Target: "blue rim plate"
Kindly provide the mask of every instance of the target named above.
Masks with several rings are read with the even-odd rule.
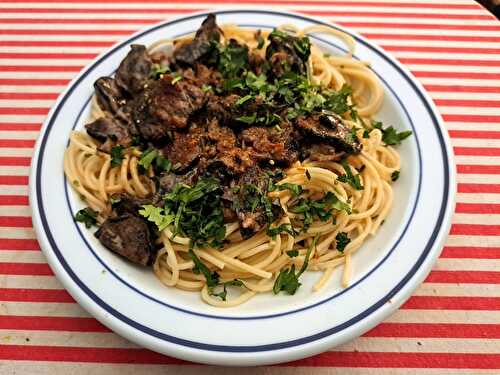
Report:
[[[303,285],[295,296],[260,295],[244,305],[229,309],[218,309],[204,304],[196,293],[189,293],[162,286],[150,271],[133,266],[103,248],[88,230],[73,221],[73,214],[83,205],[66,181],[62,170],[64,150],[71,130],[82,128],[89,113],[89,100],[93,92],[93,82],[101,76],[112,75],[132,43],[149,44],[161,38],[175,38],[195,31],[208,13],[199,13],[158,24],[139,32],[100,55],[75,78],[59,98],[47,117],[36,145],[30,176],[30,202],[33,212],[33,223],[43,252],[58,278],[80,305],[115,332],[147,348],[176,357],[197,362],[228,365],[260,365],[293,360],[315,354],[357,337],[394,312],[425,278],[439,254],[449,229],[454,206],[455,178],[451,147],[441,118],[424,89],[405,68],[381,49],[362,37],[341,27],[292,13],[238,9],[217,11],[218,22],[238,24],[243,27],[266,29],[289,23],[302,27],[322,25],[346,32],[355,38],[357,45],[355,57],[369,62],[383,84],[385,99],[378,118],[402,130],[412,130],[414,135],[399,148],[402,159],[401,177],[394,186],[394,205],[385,223],[374,237],[368,240],[353,258],[354,280],[346,290],[339,287],[340,270],[323,290],[312,294],[311,287],[318,275],[311,272],[303,276]],[[311,37],[327,53],[340,54],[346,52],[342,42],[331,35],[319,34]]]

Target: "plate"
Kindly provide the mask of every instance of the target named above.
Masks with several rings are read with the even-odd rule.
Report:
[[[322,291],[312,294],[311,287],[318,275],[311,272],[303,276],[303,285],[295,296],[260,295],[243,305],[228,309],[219,309],[204,304],[197,293],[185,292],[162,286],[150,270],[134,266],[102,247],[91,232],[73,221],[73,214],[82,207],[82,203],[66,182],[63,172],[63,155],[72,129],[82,129],[88,115],[94,82],[98,77],[111,75],[128,52],[131,43],[148,45],[161,38],[175,38],[195,31],[207,14],[199,13],[162,23],[139,32],[102,54],[78,75],[59,98],[49,114],[37,141],[30,178],[30,201],[33,212],[33,222],[42,250],[57,277],[82,307],[115,332],[142,346],[172,356],[196,362],[225,365],[260,365],[294,360],[322,352],[356,337],[373,327],[396,310],[425,278],[439,254],[448,231],[454,206],[455,182],[451,148],[440,116],[423,88],[403,66],[377,46],[356,34],[337,26],[292,13],[237,9],[216,12],[219,24],[232,23],[245,27],[267,29],[283,24],[293,24],[301,28],[320,24],[349,33],[357,41],[356,58],[368,61],[383,83],[385,99],[378,118],[388,124],[393,124],[399,131],[410,130],[414,133],[399,149],[402,160],[401,178],[394,185],[395,200],[393,208],[377,235],[366,242],[353,258],[354,278],[348,289],[339,288],[340,269]],[[329,54],[344,53],[345,47],[341,41],[329,35],[314,35],[311,39]]]

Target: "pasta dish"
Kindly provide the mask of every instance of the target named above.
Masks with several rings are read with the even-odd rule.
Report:
[[[390,211],[393,199],[392,185],[400,174],[400,157],[395,147],[412,133],[381,124],[375,117],[383,102],[383,88],[367,63],[353,58],[355,43],[349,35],[321,25],[300,30],[292,25],[283,25],[273,30],[257,30],[228,25],[217,25],[215,15],[209,15],[195,34],[173,40],[160,40],[150,46],[133,45],[113,76],[99,78],[94,84],[91,114],[84,131],[72,131],[64,160],[64,171],[69,182],[87,206],[76,213],[75,219],[88,227],[97,226],[96,237],[109,250],[140,266],[151,267],[158,279],[167,286],[200,293],[203,301],[217,307],[238,306],[259,293],[294,294],[301,285],[300,278],[305,271],[319,271],[313,291],[324,288],[335,271],[342,272],[342,286],[348,286],[353,271],[352,257],[368,236],[375,234]],[[328,54],[312,43],[309,36],[318,33],[329,33],[339,38],[349,47],[349,53],[341,56]]]

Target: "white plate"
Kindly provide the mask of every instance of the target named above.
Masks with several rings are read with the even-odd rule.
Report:
[[[401,130],[412,130],[413,134],[399,149],[402,159],[401,177],[394,185],[395,200],[393,209],[376,236],[367,241],[354,257],[354,281],[348,289],[339,288],[340,269],[322,291],[313,294],[310,287],[318,275],[311,272],[303,276],[303,285],[295,296],[260,295],[241,306],[229,309],[217,309],[202,302],[198,294],[165,287],[156,280],[151,270],[135,267],[101,246],[90,231],[73,221],[73,215],[82,205],[63,176],[63,156],[71,129],[82,129],[88,114],[94,81],[101,76],[111,75],[129,50],[131,42],[148,45],[161,38],[174,38],[196,30],[207,14],[195,14],[153,26],[138,33],[101,55],[75,78],[53,107],[37,141],[30,179],[30,200],[33,211],[33,221],[43,252],[58,278],[78,302],[101,322],[116,332],[142,346],[182,359],[213,364],[236,365],[259,365],[293,360],[315,354],[357,337],[380,322],[400,306],[423,280],[439,254],[448,231],[454,204],[455,180],[451,149],[441,118],[422,87],[405,68],[379,48],[360,36],[335,25],[324,24],[351,34],[357,41],[356,58],[371,62],[374,71],[384,83],[385,99],[379,118]],[[263,29],[289,23],[301,27],[324,23],[304,16],[272,11],[229,10],[217,12],[218,22]],[[345,47],[338,39],[324,34],[313,38],[326,52],[340,54]]]

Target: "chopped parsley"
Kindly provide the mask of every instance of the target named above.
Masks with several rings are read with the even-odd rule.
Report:
[[[286,223],[287,224],[282,224],[274,228],[268,227],[266,234],[274,239],[278,234],[283,233],[287,233],[293,236],[295,236],[297,233],[290,224]]]
[[[407,131],[399,132],[391,126],[384,128],[382,122],[378,121],[373,121],[372,124],[373,127],[380,130],[383,134],[382,138],[383,142],[387,145],[399,145],[405,139],[412,135],[412,131]]]
[[[97,223],[97,217],[98,213],[91,208],[87,207],[78,211],[75,216],[75,221],[84,223],[86,228],[90,228],[91,227]]]
[[[293,213],[302,214],[303,218],[303,232],[307,232],[308,229],[313,222],[314,218],[318,218],[323,222],[325,222],[332,218],[334,209],[339,211],[343,210],[349,214],[351,213],[351,209],[350,205],[341,201],[333,192],[327,192],[324,197],[318,200],[300,199],[297,204],[290,208],[289,211]]]
[[[214,287],[212,288],[209,287],[209,294],[220,298],[224,301],[226,301],[227,295],[227,287],[230,286],[243,287],[244,283],[240,280],[239,279],[236,279],[222,283],[223,290],[221,292],[217,293],[215,292]]]
[[[295,263],[288,269],[282,269],[277,277],[273,286],[273,290],[274,294],[278,294],[282,291],[290,295],[294,295],[298,289],[301,285],[299,278],[306,269],[307,269],[311,252],[316,245],[319,235],[320,234],[316,235],[306,253],[304,261],[300,269],[296,274],[295,269]]]
[[[153,64],[152,70],[151,74],[152,78],[157,79],[161,78],[162,75],[170,72],[170,68],[167,66],[162,65],[158,64]]]
[[[120,166],[124,158],[123,152],[124,148],[123,146],[119,145],[117,146],[112,147],[111,152],[111,165],[112,167],[116,167]]]
[[[280,191],[287,190],[291,191],[293,195],[293,196],[297,196],[301,194],[303,190],[302,186],[297,184],[289,183],[281,183],[283,184],[279,184],[275,185],[276,190]]]
[[[171,161],[170,161],[161,155],[157,155],[155,161],[156,167],[161,171],[169,172],[172,168],[172,164]]]
[[[173,76],[175,77],[171,80],[171,84],[174,85],[183,79],[183,76],[179,74],[180,75]]]
[[[236,118],[236,120],[247,124],[251,124],[255,123],[256,119],[256,113],[253,113],[253,115],[247,116],[241,116]]]
[[[141,210],[137,211],[140,215],[148,219],[148,221],[155,223],[159,231],[161,231],[171,224],[172,224],[175,218],[175,215],[166,212],[165,209],[151,205],[143,205]]]
[[[243,97],[238,100],[235,104],[235,105],[239,106],[243,104],[249,100],[253,99],[253,96],[251,95],[247,95]]]
[[[346,232],[339,232],[336,236],[335,238],[336,242],[336,248],[339,252],[343,252],[345,248],[351,241]]]
[[[391,179],[393,182],[397,180],[398,180],[398,179],[400,175],[400,171],[398,170],[394,171],[391,175]]]
[[[265,41],[261,34],[259,33],[257,37],[257,43],[258,41],[257,48],[258,50],[259,48],[259,50],[263,48]]]
[[[290,250],[286,252],[287,255],[292,258],[297,257],[299,255],[299,251],[295,249],[294,250]]]
[[[363,190],[364,188],[361,183],[360,180],[360,176],[359,174],[355,175],[353,175],[352,171],[346,159],[345,159],[343,160],[342,161],[342,165],[345,171],[345,174],[337,177],[337,180],[344,183],[347,183],[353,187],[357,190]]]
[[[225,228],[223,216],[223,209],[221,200],[222,190],[219,180],[215,178],[202,178],[193,187],[183,184],[177,184],[172,191],[164,196],[165,208],[165,212],[170,215],[174,215],[173,226],[174,224],[174,234],[181,234],[189,237],[194,245],[201,247],[209,245],[209,246],[218,247],[222,246],[225,235]]]
[[[211,272],[207,266],[199,259],[192,248],[188,249],[188,253],[195,265],[193,269],[193,273],[202,273],[206,279],[206,283],[208,288],[214,288],[219,284],[219,280],[220,276],[217,272]]]
[[[205,83],[202,87],[202,92],[205,93],[212,91],[213,91],[213,87],[211,85],[207,85]]]
[[[159,151],[153,148],[151,148],[143,152],[138,163],[141,166],[146,170],[149,169],[149,168],[151,164],[157,156]]]
[[[236,42],[231,40],[226,46],[221,46],[219,43],[219,56],[218,69],[222,74],[226,78],[238,77],[244,71],[249,70],[248,49],[247,45],[240,45]]]
[[[148,170],[151,165],[156,166],[156,171],[160,172],[169,172],[173,167],[171,162],[162,155],[160,153],[157,149],[151,148],[143,152],[138,163],[144,170]]]

